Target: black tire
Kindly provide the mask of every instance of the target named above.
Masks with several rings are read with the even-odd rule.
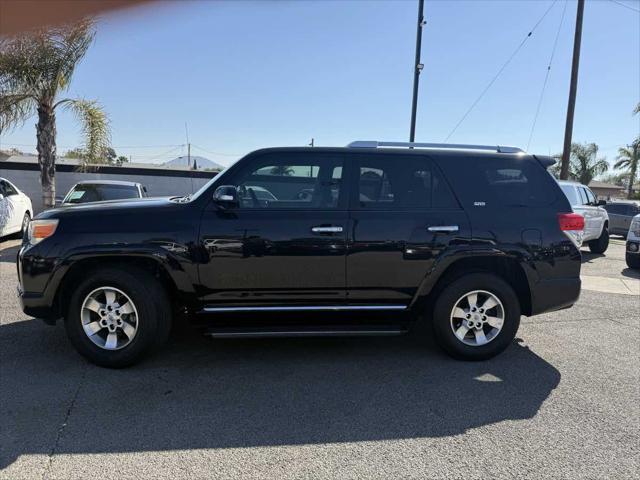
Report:
[[[595,240],[588,242],[588,246],[591,252],[596,254],[600,254],[604,253],[607,249],[609,244],[609,232],[606,226],[603,229],[599,238]]]
[[[636,269],[640,269],[640,255],[637,254],[633,255],[626,253],[625,257],[626,263],[629,268]]]
[[[29,213],[28,211],[24,214],[20,232],[20,236],[23,236],[31,218]]]
[[[134,364],[147,354],[165,343],[171,330],[171,307],[167,293],[158,280],[149,273],[141,269],[125,266],[121,267],[107,267],[94,270],[75,288],[71,297],[65,321],[67,335],[77,351],[91,362],[104,367],[119,368]],[[106,350],[93,343],[84,331],[81,318],[81,309],[84,301],[88,294],[96,289],[107,286],[117,288],[126,294],[135,305],[138,315],[138,323],[137,332],[129,344],[118,350]]]
[[[519,327],[521,312],[519,299],[513,289],[501,277],[488,273],[470,273],[458,278],[447,285],[441,292],[435,302],[432,312],[432,322],[436,341],[443,350],[453,357],[462,360],[485,360],[493,357],[508,347],[513,340]],[[451,314],[459,299],[466,294],[476,290],[481,290],[489,292],[497,297],[504,307],[504,322],[501,330],[492,340],[483,345],[467,345],[456,337],[451,325]]]

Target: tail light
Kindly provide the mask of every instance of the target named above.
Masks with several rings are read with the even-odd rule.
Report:
[[[582,245],[585,223],[584,217],[575,213],[560,213],[558,216],[558,221],[560,229],[578,248]]]

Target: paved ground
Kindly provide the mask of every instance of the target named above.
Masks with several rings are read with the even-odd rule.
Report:
[[[586,290],[572,309],[523,320],[516,342],[499,357],[483,363],[463,363],[450,360],[429,343],[408,337],[356,339],[291,339],[210,341],[189,333],[173,339],[163,353],[133,368],[114,372],[87,364],[72,350],[61,327],[49,327],[20,313],[15,296],[14,247],[7,243],[0,246],[0,479],[120,478],[381,478],[637,478],[640,467],[640,296]],[[618,279],[634,277],[621,261],[622,247],[615,243],[604,257],[585,255],[584,276]]]

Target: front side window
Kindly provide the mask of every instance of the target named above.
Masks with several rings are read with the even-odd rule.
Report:
[[[583,187],[579,187],[578,189],[580,196],[581,199],[580,204],[584,205],[588,205],[588,198],[585,190]]]
[[[0,186],[0,193],[3,193],[4,196],[9,197],[7,196],[17,195],[18,193],[14,187],[9,183],[5,181],[1,182],[2,186]]]
[[[586,196],[587,194],[587,199],[589,204],[594,205],[596,204],[596,198],[595,196],[591,190],[587,188],[585,188]]]
[[[356,207],[365,210],[419,210],[433,208],[458,208],[458,204],[449,187],[439,173],[427,158],[415,156],[391,157],[374,156],[360,158],[357,162],[357,192]]]
[[[311,159],[305,156],[296,157],[289,155],[282,156],[270,155],[250,163],[248,167],[239,173],[234,182],[238,190],[240,208],[277,209],[300,209],[309,208],[318,209],[337,208],[342,184],[342,162],[334,159],[324,158]]]

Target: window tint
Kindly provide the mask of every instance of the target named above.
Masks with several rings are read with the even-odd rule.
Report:
[[[560,186],[563,192],[569,201],[571,205],[577,205],[582,203],[578,196],[577,190],[573,185],[561,184]]]
[[[578,187],[578,189],[581,199],[580,204],[584,205],[588,204],[588,201],[585,189],[582,187]]]
[[[4,188],[0,187],[0,193],[3,193],[3,195],[9,197],[7,196],[17,195],[18,193],[14,187],[9,183],[5,181],[2,181],[4,182],[0,182],[3,184]]]
[[[458,204],[448,186],[442,177],[427,158],[421,157],[396,156],[390,157],[374,156],[372,157],[359,157],[357,163],[357,193],[356,207],[360,209],[379,210],[416,210],[432,208],[458,208]]]
[[[87,184],[86,184],[75,185],[74,189],[67,195],[63,203],[85,203],[99,201],[135,198],[139,197],[138,189],[134,186],[124,185]]]
[[[609,203],[604,206],[605,210],[609,213],[614,214],[622,214],[624,209],[623,205],[617,204],[613,204]]]
[[[553,185],[549,180],[547,172],[536,163],[527,161],[515,161],[511,159],[494,158],[481,161],[481,176],[478,180],[486,183],[495,201],[507,206],[527,206],[546,205],[553,201],[557,195],[552,187]]]
[[[290,156],[280,157],[271,155],[250,163],[246,169],[238,174],[234,183],[238,189],[240,204],[241,208],[295,209],[304,208],[337,208],[342,178],[342,163],[336,160],[325,158],[310,159],[306,157],[297,158]]]
[[[585,188],[586,193],[588,202],[593,205],[595,205],[596,201],[596,197],[595,196],[591,190],[587,188]]]

